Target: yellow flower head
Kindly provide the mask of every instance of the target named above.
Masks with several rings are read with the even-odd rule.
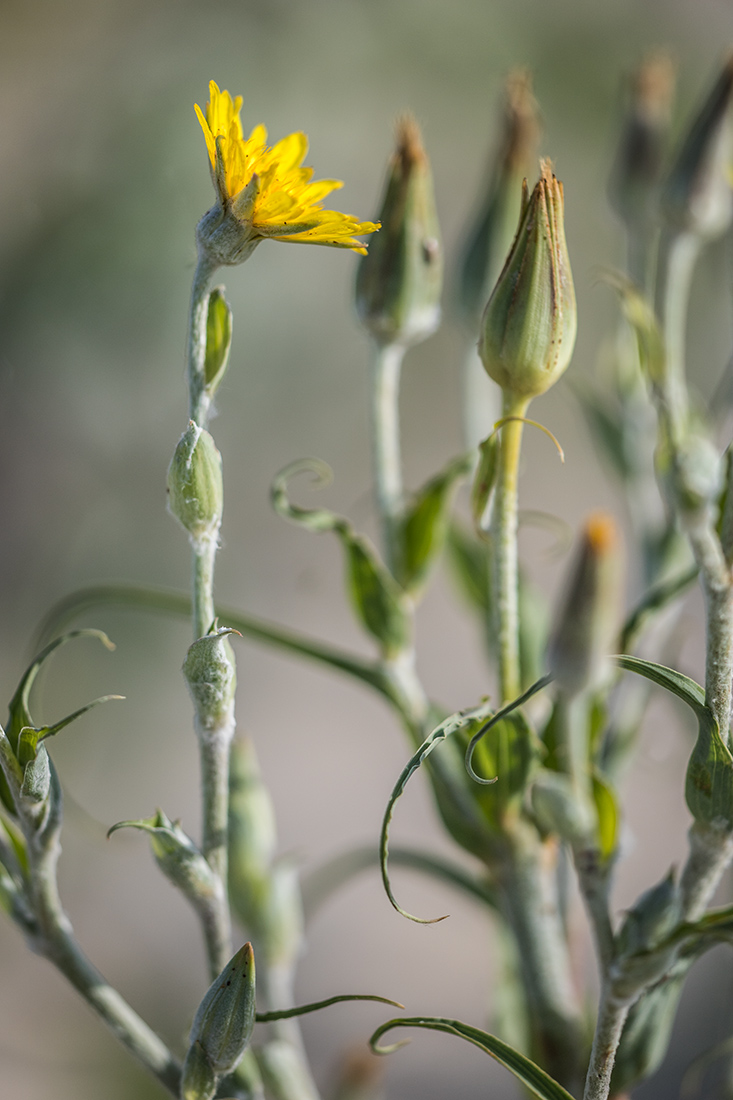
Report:
[[[213,80],[209,86],[210,98],[205,115],[197,104],[195,110],[205,136],[214,181],[222,211],[231,210],[238,222],[246,224],[253,240],[268,238],[294,243],[311,243],[351,249],[362,254],[367,253],[364,244],[356,238],[379,229],[379,224],[359,221],[351,216],[335,211],[322,209],[321,202],[332,191],[341,187],[343,182],[336,180],[312,181],[313,169],[301,166],[308,149],[307,136],[300,132],[290,134],[270,149],[267,145],[267,130],[259,124],[245,140],[239,115],[243,103],[240,95],[233,100],[229,92],[222,91]]]

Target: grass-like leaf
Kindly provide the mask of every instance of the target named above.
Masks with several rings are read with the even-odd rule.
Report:
[[[392,905],[400,914],[417,923],[430,924],[445,919],[445,916],[429,919],[416,917],[399,906],[392,891],[388,870],[389,844],[389,830],[396,803],[403,793],[410,778],[433,751],[453,734],[474,722],[483,720],[492,712],[489,702],[480,707],[456,713],[448,717],[433,730],[416,751],[405,766],[392,792],[386,808],[381,829],[379,850],[382,879],[386,893]]]
[[[260,1023],[277,1021],[311,1013],[338,1003],[348,1001],[368,1001],[381,1003],[403,1009],[404,1005],[394,1000],[376,995],[337,995],[321,1001],[287,1009],[255,1014],[255,1020]]]
[[[378,1045],[380,1038],[389,1030],[399,1027],[413,1027],[445,1032],[463,1038],[485,1052],[507,1069],[540,1100],[573,1100],[572,1095],[532,1061],[498,1038],[486,1032],[456,1020],[436,1017],[413,1017],[402,1019],[398,1018],[388,1021],[376,1030],[370,1040],[370,1046],[375,1053],[388,1054],[404,1045],[404,1041],[384,1047]]]

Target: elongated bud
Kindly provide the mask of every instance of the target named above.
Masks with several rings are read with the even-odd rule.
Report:
[[[680,898],[673,868],[663,880],[643,893],[629,911],[617,937],[617,951],[619,955],[630,955],[652,950],[673,930],[680,920]]]
[[[563,601],[548,648],[548,666],[560,689],[570,696],[594,685],[602,677],[613,637],[620,576],[620,551],[615,524],[609,516],[599,513],[589,519],[584,530]]]
[[[200,1004],[191,1029],[190,1042],[192,1047],[198,1044],[213,1072],[218,1075],[229,1073],[235,1068],[249,1045],[255,1023],[255,965],[251,943],[246,944],[235,954],[212,984]]]
[[[727,61],[721,73],[684,139],[663,191],[663,211],[668,222],[675,230],[692,232],[703,238],[713,238],[722,234],[730,223],[733,212],[733,197],[731,193],[730,172],[732,145],[729,110],[733,86],[733,55]]]
[[[479,344],[479,355],[488,374],[506,393],[519,398],[532,398],[543,393],[558,380],[569,364],[573,351],[577,327],[576,302],[564,230],[564,202],[562,185],[552,173],[550,162],[542,161],[541,176],[531,196],[527,197],[526,188],[518,230],[508,257],[483,314]]]
[[[221,628],[197,640],[189,648],[183,667],[184,676],[195,707],[199,730],[203,735],[215,731],[228,730],[231,737],[234,729],[234,699],[236,687],[236,671],[232,652],[226,637],[233,632],[226,628]]]
[[[190,420],[189,425],[179,441],[168,471],[168,508],[187,531],[193,544],[200,546],[217,539],[221,522],[223,502],[223,486],[221,457],[210,434]]]
[[[216,287],[211,292],[208,302],[204,367],[204,387],[209,399],[213,398],[224,376],[227,367],[232,337],[232,312],[225,298],[223,287]]]
[[[675,71],[671,58],[665,52],[654,52],[645,58],[632,79],[630,102],[609,183],[609,199],[616,212],[631,229],[642,227],[651,222],[654,216],[666,147],[674,89]]]
[[[359,264],[356,287],[356,303],[360,318],[378,343],[409,345],[422,341],[434,332],[440,321],[440,298],[442,286],[442,251],[429,161],[423,146],[419,128],[413,117],[405,116],[398,123],[397,146],[390,162],[386,188],[379,217],[382,227]]]
[[[459,274],[459,300],[462,311],[472,331],[477,330],[483,308],[496,281],[512,243],[521,212],[523,180],[527,177],[535,161],[535,152],[539,131],[537,105],[532,92],[531,73],[521,69],[511,72],[506,80],[502,109],[502,132],[499,147],[494,156],[490,170],[486,172],[486,185],[477,218],[468,232]]]
[[[151,849],[157,864],[168,879],[184,893],[194,905],[207,902],[219,892],[218,880],[198,848],[177,822],[172,822],[162,810],[158,810],[152,818],[119,822],[109,830],[108,836],[121,828],[132,827],[147,832],[150,838]]]

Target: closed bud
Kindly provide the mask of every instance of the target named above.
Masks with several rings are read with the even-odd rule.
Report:
[[[211,1069],[218,1075],[229,1073],[234,1070],[249,1045],[255,1023],[255,963],[251,943],[246,944],[235,954],[212,984],[200,1004],[193,1023],[190,1037],[191,1047],[199,1045]]]
[[[189,425],[179,441],[168,471],[168,508],[187,531],[194,546],[203,546],[218,538],[223,506],[223,486],[221,457],[210,434],[190,420]]]
[[[733,86],[733,55],[727,61],[721,73],[684,139],[663,190],[663,210],[667,220],[675,230],[693,233],[703,238],[714,238],[722,234],[730,223],[733,212],[733,199],[730,182],[730,169],[732,150],[729,110]]]
[[[617,937],[617,955],[628,956],[653,950],[660,943],[673,931],[680,919],[680,898],[673,868],[663,880],[643,893],[629,911]]]
[[[398,125],[397,146],[390,162],[386,189],[379,217],[382,227],[359,264],[356,287],[357,310],[362,321],[379,344],[399,344],[406,346],[422,341],[434,332],[440,322],[440,298],[442,286],[442,251],[429,161],[423,146],[420,131],[414,119],[408,116],[401,119]]]
[[[23,780],[20,792],[21,798],[25,803],[37,804],[45,802],[49,795],[51,783],[50,761],[45,746],[41,744],[38,748],[35,757],[26,763],[23,770]]]
[[[567,776],[542,769],[533,785],[531,795],[532,808],[539,825],[543,830],[556,834],[572,848],[587,844],[594,834],[595,820],[591,807],[587,801],[580,796]]]
[[[620,575],[620,552],[615,524],[609,516],[598,513],[588,519],[569,579],[564,600],[557,616],[548,649],[548,666],[560,689],[570,697],[593,686],[602,678],[614,633]]]
[[[577,327],[576,302],[564,230],[564,202],[562,185],[553,174],[549,161],[542,161],[541,176],[530,197],[525,188],[519,227],[505,264],[483,314],[479,344],[479,355],[489,376],[514,398],[530,399],[543,393],[558,380],[568,366],[573,351]]]
[[[644,229],[654,218],[670,120],[671,107],[674,90],[675,71],[670,56],[663,52],[655,52],[644,59],[633,77],[629,105],[609,184],[609,196],[612,206],[631,230]]]
[[[122,827],[133,827],[147,832],[150,838],[151,849],[157,864],[168,879],[184,893],[193,904],[206,903],[219,892],[218,880],[198,848],[177,822],[172,822],[163,811],[157,810],[153,818],[120,822],[109,829],[108,836]]]
[[[234,698],[236,687],[236,671],[232,652],[226,637],[234,632],[227,628],[220,628],[194,642],[189,649],[183,667],[183,673],[196,710],[199,732],[205,736],[209,732],[227,730],[232,734],[234,727]]]
[[[520,214],[522,199],[522,182],[528,175],[535,160],[535,152],[539,131],[537,105],[532,93],[531,76],[527,70],[514,70],[507,78],[502,109],[502,132],[499,146],[490,170],[486,174],[487,184],[478,215],[468,234],[459,274],[460,305],[472,332],[476,330],[486,301],[495,283],[513,240]]]
[[[677,505],[684,511],[696,511],[713,505],[718,501],[723,485],[724,470],[718,450],[710,440],[701,435],[691,433],[683,439],[677,448],[674,458],[674,486]]]

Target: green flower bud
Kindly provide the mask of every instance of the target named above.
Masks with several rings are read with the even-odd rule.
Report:
[[[630,102],[609,183],[609,198],[612,206],[629,228],[635,231],[650,224],[654,218],[670,120],[671,106],[674,92],[675,70],[669,54],[662,52],[654,52],[645,58],[634,75],[632,81]]]
[[[730,169],[732,150],[729,110],[733,88],[733,55],[727,61],[719,77],[692,124],[677,156],[663,191],[663,211],[670,225],[677,230],[692,232],[703,238],[714,238],[722,234],[730,223],[733,212],[733,200],[730,183]]]
[[[478,216],[468,233],[459,273],[459,303],[472,332],[477,330],[483,308],[499,274],[514,237],[522,206],[522,184],[534,163],[539,127],[537,105],[532,92],[530,72],[521,69],[511,72],[506,81],[502,111],[502,132],[499,148],[493,158],[491,170],[486,173],[487,187],[482,199]]]
[[[680,921],[680,897],[672,869],[663,880],[643,893],[629,911],[617,937],[617,952],[619,956],[628,956],[652,950],[670,934]]]
[[[189,533],[192,544],[200,546],[217,539],[221,522],[223,499],[223,489],[221,457],[210,434],[190,420],[189,425],[179,441],[168,471],[168,509]]]
[[[195,641],[189,649],[182,668],[195,707],[199,730],[203,735],[215,731],[228,730],[234,732],[234,699],[236,687],[236,671],[232,652],[226,637],[234,632],[227,628],[221,628]]]
[[[209,988],[198,1009],[191,1030],[190,1041],[192,1048],[198,1044],[214,1074],[225,1074],[234,1070],[249,1045],[255,1023],[255,963],[251,943],[246,944],[235,954]]]
[[[440,321],[440,299],[442,284],[442,253],[429,160],[422,144],[421,135],[415,120],[408,116],[398,123],[397,146],[390,162],[388,179],[379,218],[383,226],[359,264],[356,287],[356,303],[360,318],[378,343],[409,345],[423,341],[436,330]]]
[[[540,178],[529,198],[525,183],[519,227],[508,257],[483,314],[479,344],[479,355],[488,374],[507,393],[519,399],[530,399],[543,393],[558,380],[569,364],[574,345],[577,327],[576,302],[564,230],[564,202],[562,185],[552,173],[550,162],[542,161]]]
[[[615,524],[609,516],[599,513],[590,517],[583,533],[580,548],[571,572],[565,597],[548,646],[548,666],[560,689],[570,696],[595,685],[602,676],[613,638],[620,576],[620,555]]]

